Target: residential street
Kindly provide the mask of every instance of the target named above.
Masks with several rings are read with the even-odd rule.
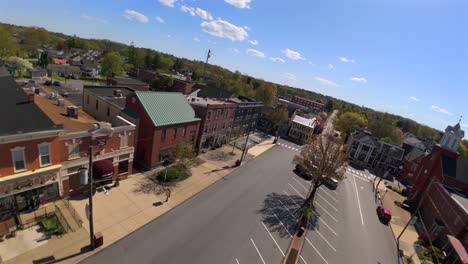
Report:
[[[301,203],[309,184],[294,174],[291,160],[298,151],[299,147],[291,143],[280,140],[277,146],[234,172],[185,203],[181,205],[125,238],[86,260],[82,263],[128,263],[138,259],[138,263],[280,263],[288,247],[291,235],[294,230],[297,205]],[[376,215],[370,181],[363,177],[354,179],[349,173],[347,179],[342,182],[335,192],[322,186],[317,197],[317,208],[320,215],[316,230],[309,231],[308,240],[304,246],[301,259],[303,263],[397,263],[395,243],[392,237],[389,227],[381,224]]]

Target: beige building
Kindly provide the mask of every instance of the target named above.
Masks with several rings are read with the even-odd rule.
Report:
[[[129,88],[125,87],[109,86],[84,86],[83,91],[83,110],[90,115],[99,121],[112,122],[121,112],[125,107],[126,96],[134,91]]]
[[[294,140],[301,144],[307,143],[314,132],[314,130],[317,124],[316,118],[312,118],[310,119],[306,118],[296,115],[294,115],[291,119],[289,127],[288,136]]]

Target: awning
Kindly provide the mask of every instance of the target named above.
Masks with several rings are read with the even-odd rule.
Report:
[[[453,248],[456,252],[459,258],[462,262],[462,263],[467,264],[468,262],[468,254],[461,242],[456,238],[452,236],[448,235],[447,236]]]
[[[93,178],[97,180],[100,180],[111,179],[114,173],[114,168],[113,164],[111,160],[101,160],[93,163]]]

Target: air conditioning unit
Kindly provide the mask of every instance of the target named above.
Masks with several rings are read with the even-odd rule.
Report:
[[[57,106],[64,107],[65,106],[64,99],[60,98],[58,98],[57,101]]]
[[[122,97],[122,91],[117,89],[118,90],[114,90],[113,93],[113,95],[116,97]]]
[[[74,106],[68,106],[67,109],[67,116],[71,117],[78,118],[78,107]]]

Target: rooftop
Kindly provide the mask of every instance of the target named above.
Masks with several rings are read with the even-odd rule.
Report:
[[[314,128],[314,123],[315,125],[316,119],[314,118],[310,119],[306,118],[296,115],[292,121],[293,122],[298,123],[305,126],[312,128]]]
[[[79,107],[78,112],[78,118],[75,118],[67,116],[67,106],[73,106],[73,104],[66,99],[64,99],[64,106],[57,106],[57,100],[49,99],[48,96],[52,91],[49,87],[44,87],[45,94],[35,95],[35,102],[38,107],[56,124],[63,124],[66,133],[72,133],[77,132],[86,131],[90,130],[97,121],[92,117],[83,111]]]
[[[208,105],[234,105],[236,104],[227,101],[218,99],[204,98],[193,96],[187,96],[187,100],[190,104],[195,105],[207,106]]]
[[[462,191],[458,189],[452,188],[448,186],[442,185],[444,188],[455,202],[467,213],[468,213],[468,193]]]
[[[109,77],[109,79],[113,80],[119,84],[136,85],[148,85],[148,84],[137,79],[126,77],[120,76],[116,76],[114,77]]]
[[[196,96],[206,98],[232,98],[236,96],[234,92],[232,92],[222,89],[210,86],[198,84],[195,84],[193,88],[195,97]]]
[[[187,101],[184,95],[180,93],[168,92],[137,91],[135,93],[147,113],[151,119],[155,127],[167,126],[170,125],[198,121],[201,119],[194,117],[196,116],[194,111]]]
[[[60,129],[60,126],[56,126],[57,123],[53,122],[36,104],[29,102],[29,98],[25,91],[17,85],[12,76],[7,75],[5,76],[0,76],[0,90],[2,94],[0,97],[0,112],[2,113],[0,116],[0,135],[7,135],[32,132]]]
[[[125,108],[125,104],[127,95],[131,94],[134,90],[127,87],[109,86],[84,86],[84,90],[90,91],[91,92],[102,99],[111,103],[117,106],[122,109]],[[120,96],[116,95],[116,93],[120,93]]]

